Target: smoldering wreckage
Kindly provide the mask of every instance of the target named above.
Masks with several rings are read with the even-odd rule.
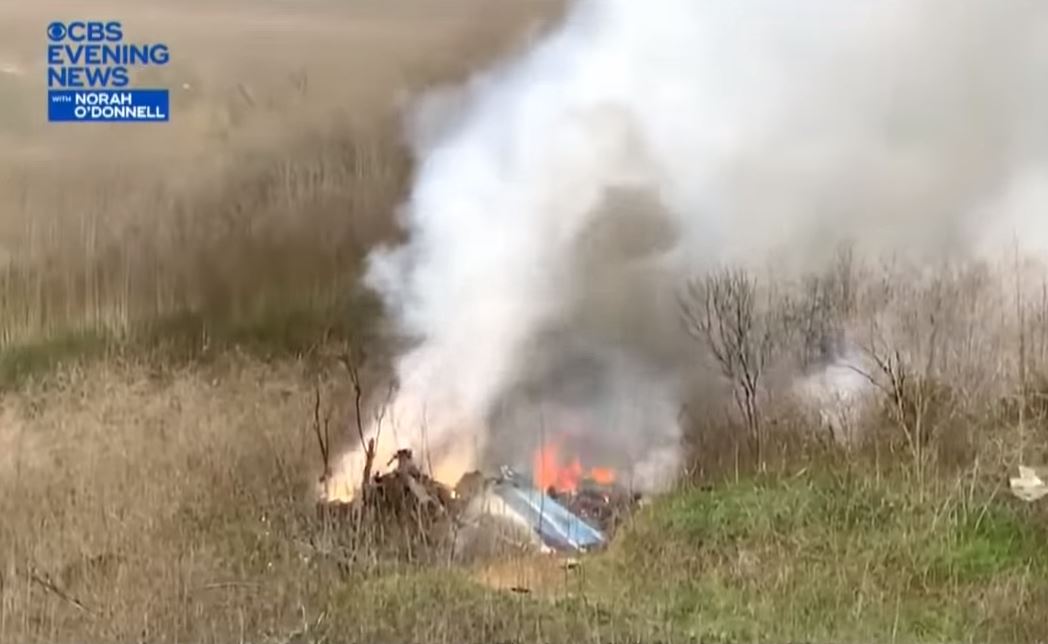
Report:
[[[386,464],[387,471],[374,474],[375,446],[372,440],[364,450],[365,464],[359,489],[350,500],[322,496],[317,505],[319,517],[340,523],[393,525],[427,543],[450,544],[452,558],[462,563],[514,553],[544,553],[552,555],[570,555],[600,551],[606,547],[623,521],[649,498],[619,483],[613,470],[606,468],[583,469],[577,458],[567,463],[557,460],[557,450],[550,445],[537,451],[530,472],[524,473],[503,465],[495,475],[474,470],[464,474],[454,486],[445,485],[423,471],[409,448],[398,449]],[[1013,495],[1029,503],[1048,496],[1048,470],[1019,466],[1019,477],[1008,480]]]
[[[991,254],[990,240],[1018,240],[1027,252],[1048,249],[1040,204],[1041,151],[1012,143],[1045,140],[1044,119],[1025,115],[1031,79],[1043,79],[1044,3],[976,3],[943,19],[944,3],[812,1],[801,11],[791,3],[764,2],[756,12],[735,3],[665,1],[653,7],[629,0],[581,0],[562,23],[520,58],[488,72],[456,93],[433,94],[411,117],[409,139],[418,170],[400,219],[407,240],[369,252],[364,284],[380,296],[401,335],[420,340],[395,361],[400,387],[390,406],[402,427],[426,428],[426,439],[413,444],[415,455],[381,444],[365,465],[366,438],[396,442],[373,427],[360,435],[363,445],[334,472],[352,493],[325,496],[324,512],[400,516],[454,531],[456,550],[464,552],[498,523],[514,542],[554,551],[598,549],[607,543],[617,515],[638,500],[605,472],[567,467],[571,484],[550,483],[532,466],[462,476],[482,461],[475,451],[485,440],[493,412],[530,380],[542,383],[536,397],[594,412],[590,439],[620,448],[619,470],[647,494],[666,488],[657,479],[680,468],[679,380],[690,373],[674,290],[677,282],[720,264],[764,271],[772,259],[800,269],[818,269],[820,252],[838,242],[863,241],[861,251],[918,259],[936,256],[944,239],[968,240],[956,250],[976,256]],[[570,396],[555,373],[530,373],[536,364],[570,365],[576,338],[602,378]],[[829,366],[822,391],[852,399],[854,373]],[[1027,468],[1011,486],[1029,500],[1048,496],[1044,477]],[[931,128],[926,137],[899,137],[884,124],[910,124],[917,132],[947,113],[954,128]],[[425,443],[453,453],[455,462],[416,461]],[[993,31],[992,59],[985,59],[986,23],[1014,27]],[[953,100],[984,84],[986,101]],[[724,76],[723,59],[754,73]],[[961,65],[977,42],[979,66]],[[946,48],[943,55],[926,56],[930,42]],[[916,191],[913,177],[938,178]],[[624,243],[644,230],[645,244]],[[973,156],[971,141],[989,147]],[[976,136],[946,136],[954,131],[975,131]]]
[[[328,519],[395,523],[429,542],[450,543],[454,559],[463,562],[512,552],[568,555],[598,551],[605,547],[618,526],[644,499],[617,482],[609,470],[595,469],[585,473],[575,460],[555,471],[545,470],[527,474],[502,466],[497,473],[468,472],[453,486],[443,484],[424,472],[410,449],[399,449],[386,465],[389,469],[385,473],[372,474],[373,452],[368,451],[362,485],[351,500],[321,499],[318,503],[319,514]],[[552,466],[548,459],[544,463],[540,452],[536,457],[536,465]]]

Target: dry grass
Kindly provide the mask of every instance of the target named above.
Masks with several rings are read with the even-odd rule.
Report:
[[[48,126],[36,109],[44,95],[43,24],[70,11],[60,3],[25,3],[8,9],[0,29],[0,62],[20,72],[0,74],[0,99],[6,106],[0,121],[0,348],[83,330],[124,338],[151,321],[194,314],[210,321],[255,320],[291,310],[329,315],[352,289],[365,248],[392,233],[392,209],[404,195],[411,167],[399,135],[399,109],[414,95],[438,83],[461,79],[482,63],[517,46],[559,4],[550,0],[520,0],[509,4],[475,0],[445,2],[296,3],[295,8],[271,2],[163,3],[112,2],[91,8],[91,15],[120,18],[133,39],[167,41],[174,55],[169,67],[141,72],[137,80],[173,88],[173,122],[149,127],[118,125]]]
[[[1036,351],[989,363],[988,354],[1017,350],[1016,336],[984,320],[970,328],[962,304],[988,298],[993,288],[960,272],[922,285],[916,280],[855,278],[859,306],[876,341],[863,345],[874,352],[891,347],[892,368],[879,375],[862,440],[841,447],[821,438],[810,418],[771,388],[758,399],[764,434],[759,460],[751,452],[744,419],[731,420],[732,398],[709,399],[706,421],[696,423],[695,481],[658,501],[627,525],[608,553],[587,559],[573,572],[535,561],[509,561],[472,569],[454,566],[440,545],[394,548],[389,532],[353,533],[317,519],[309,503],[321,466],[311,428],[315,385],[342,441],[352,440],[349,383],[325,347],[301,359],[262,360],[230,350],[176,367],[166,356],[130,353],[58,368],[5,394],[0,415],[0,641],[486,642],[844,640],[897,638],[906,641],[955,641],[968,638],[1034,642],[1047,636],[1041,611],[1048,594],[1048,515],[1002,493],[1004,476],[1020,454],[1044,444],[1048,423],[1033,375],[1018,402],[1015,363],[1041,373]],[[957,312],[940,328],[918,313],[925,306]],[[924,423],[922,450],[913,451],[916,423]],[[1030,321],[1021,336],[1035,339],[1044,329]],[[959,443],[969,448],[961,458],[945,459]],[[910,285],[884,293],[884,283]]]
[[[297,365],[234,363],[190,373],[100,363],[88,371],[73,370],[3,401],[2,527],[0,531],[3,597],[0,607],[0,641],[124,641],[133,639],[183,641],[232,641],[245,629],[256,631],[287,622],[312,582],[312,575],[288,576],[299,581],[275,594],[259,591],[281,544],[267,542],[268,516],[287,517],[308,498],[308,459],[313,457],[304,421],[308,418],[308,381]],[[258,603],[260,610],[249,616],[242,610],[219,610],[228,603]]]
[[[999,477],[978,467],[918,483],[898,461],[880,466],[829,448],[807,449],[808,468],[796,461],[701,488],[686,486],[649,507],[627,525],[608,553],[584,559],[579,569],[565,570],[551,560],[508,560],[464,569],[448,563],[441,551],[389,552],[388,537],[365,534],[363,541],[316,519],[308,499],[320,467],[311,427],[314,382],[322,383],[323,400],[343,403],[332,415],[341,420],[350,397],[343,374],[295,361],[260,362],[254,358],[229,354],[205,367],[171,368],[148,362],[97,362],[88,367],[62,370],[5,398],[0,413],[0,517],[0,642],[164,642],[550,642],[831,641],[898,638],[904,641],[1035,640],[1047,636],[1040,612],[1048,595],[1048,515],[1001,494]]]
[[[1024,505],[1002,491],[1005,476],[1021,454],[1033,459],[1048,430],[1037,374],[1044,368],[1035,351],[1018,351],[1020,334],[1033,346],[1044,329],[1032,314],[1018,335],[1005,316],[994,326],[972,302],[1013,297],[963,271],[921,280],[863,274],[854,280],[867,350],[893,356],[888,372],[868,374],[881,385],[862,419],[863,440],[834,446],[768,377],[761,404],[762,450],[758,460],[730,397],[707,399],[707,419],[695,422],[694,482],[657,501],[628,524],[610,550],[567,572],[548,560],[510,560],[468,569],[451,564],[441,545],[393,548],[390,533],[356,534],[316,519],[309,500],[321,467],[311,428],[314,387],[318,384],[340,440],[352,440],[349,382],[322,349],[300,360],[263,360],[231,351],[181,366],[135,354],[60,368],[5,395],[0,416],[0,517],[0,641],[473,642],[851,640],[957,641],[964,638],[1035,642],[1046,636],[1042,611],[1048,592],[1048,518],[1043,507]],[[953,311],[948,324],[936,327],[922,307]],[[1025,389],[1016,386],[1019,362],[1030,371]],[[923,424],[921,451],[914,451],[917,423]],[[790,311],[812,308],[789,297]]]

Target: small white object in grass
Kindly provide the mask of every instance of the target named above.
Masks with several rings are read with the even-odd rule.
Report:
[[[1048,495],[1048,486],[1033,468],[1019,465],[1019,478],[1010,478],[1010,486],[1014,495],[1023,500],[1029,502],[1035,501]]]

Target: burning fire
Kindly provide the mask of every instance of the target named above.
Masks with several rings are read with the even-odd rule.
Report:
[[[537,450],[534,456],[532,469],[534,481],[537,487],[543,490],[553,489],[557,491],[568,492],[575,492],[583,480],[590,480],[601,485],[610,485],[616,480],[614,469],[601,467],[584,468],[578,456],[569,459],[563,457],[560,442],[550,442]]]

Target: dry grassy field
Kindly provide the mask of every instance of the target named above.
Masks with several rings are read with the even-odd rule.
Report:
[[[88,17],[121,18],[129,37],[142,41],[166,41],[173,59],[165,68],[141,71],[135,82],[172,88],[173,120],[165,126],[48,126],[41,105],[45,91],[44,30],[48,21],[73,11],[68,3],[6,3],[0,34],[0,99],[4,104],[0,132],[0,344],[5,346],[78,332],[124,336],[147,323],[189,315],[227,321],[257,320],[291,311],[329,312],[350,290],[362,251],[391,231],[391,209],[403,195],[409,171],[400,137],[401,110],[419,93],[442,83],[461,79],[483,62],[519,47],[554,11],[553,3],[527,0],[426,2],[329,2],[113,3],[92,5]]]
[[[698,286],[759,290],[754,329],[793,328],[778,344],[803,350],[842,324],[871,360],[871,403],[848,427],[802,408],[770,370],[763,376],[770,395],[751,400],[754,419],[737,416],[731,375],[722,389],[693,391],[686,436],[691,453],[679,488],[640,510],[604,552],[568,570],[546,557],[457,566],[440,547],[395,541],[380,530],[350,533],[317,518],[313,501],[321,464],[314,428],[316,407],[348,441],[354,392],[337,357],[351,343],[372,342],[365,384],[374,394],[388,366],[372,333],[381,315],[356,286],[362,256],[376,241],[392,237],[394,209],[406,192],[413,168],[401,140],[401,111],[417,95],[525,45],[561,8],[554,0],[251,0],[73,3],[0,1],[0,642],[429,642],[1044,641],[1048,636],[1048,503],[1025,504],[1006,493],[1007,476],[1018,463],[1048,463],[1048,297],[1042,267],[964,265],[921,276],[901,267],[835,266],[796,285],[757,283],[750,275],[726,274]],[[44,29],[49,19],[77,17],[120,18],[134,39],[167,41],[174,62],[151,80],[173,90],[172,122],[164,126],[57,126],[44,122]]]
[[[1043,617],[1048,600],[1048,513],[1009,496],[1001,487],[1001,453],[987,447],[975,462],[918,481],[903,442],[889,439],[865,449],[842,451],[817,443],[774,438],[765,445],[770,463],[763,473],[738,462],[738,450],[721,444],[718,455],[735,463],[716,474],[697,476],[630,519],[606,553],[586,558],[571,571],[545,556],[455,565],[437,545],[398,546],[381,527],[358,533],[318,520],[309,501],[320,465],[311,424],[315,384],[321,391],[322,413],[344,418],[351,392],[338,369],[318,369],[316,360],[269,361],[228,353],[211,363],[169,368],[151,361],[105,361],[62,369],[4,396],[0,437],[0,642],[534,642],[857,641],[872,636],[909,641],[1039,641],[1047,634]]]

